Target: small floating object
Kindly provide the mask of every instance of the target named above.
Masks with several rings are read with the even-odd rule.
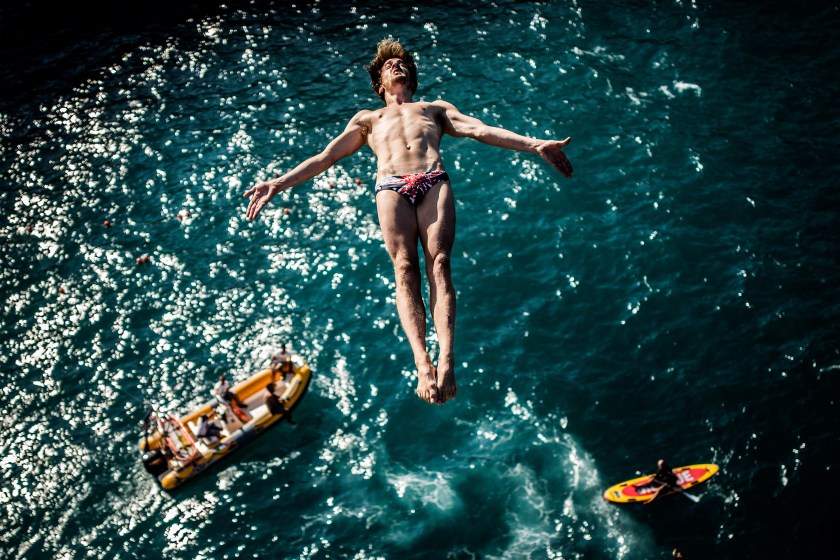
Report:
[[[192,479],[226,457],[250,443],[257,437],[283,421],[300,403],[310,384],[312,373],[307,363],[300,355],[292,354],[290,359],[276,373],[269,369],[263,370],[236,384],[230,389],[243,404],[243,408],[233,405],[233,401],[225,402],[212,399],[179,417],[172,414],[160,414],[152,410],[147,413],[142,425],[143,434],[139,442],[139,448],[146,471],[156,478],[164,489],[171,490]],[[275,384],[274,392],[285,404],[286,412],[272,413],[262,399],[265,391],[272,378]],[[217,436],[198,437],[198,423],[204,414],[220,431]]]
[[[105,219],[103,223],[104,227],[109,228],[110,228],[111,224],[110,220]]]
[[[285,215],[289,215],[290,213],[290,209],[286,208],[285,210],[284,208],[284,213]]]
[[[65,289],[63,286],[58,288],[58,292],[59,294],[63,294],[65,293]]]
[[[33,226],[31,225],[27,225],[26,228],[26,232],[28,233],[32,233],[33,229]]]
[[[333,182],[329,182],[329,188],[331,189],[335,188],[335,183]]]
[[[362,184],[362,180],[358,178],[355,181],[355,182],[357,185],[361,185]]]
[[[144,254],[136,259],[137,264],[141,264],[146,263],[149,261],[149,256]]]

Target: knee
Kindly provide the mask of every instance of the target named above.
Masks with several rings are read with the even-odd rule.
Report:
[[[419,276],[419,263],[407,257],[398,256],[394,258],[395,278],[398,283],[409,283],[417,280]]]
[[[448,279],[451,275],[451,263],[450,254],[447,252],[441,252],[433,257],[432,271],[436,279]]]

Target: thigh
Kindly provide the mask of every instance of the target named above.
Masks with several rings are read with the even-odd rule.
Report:
[[[426,194],[421,203],[416,209],[418,226],[418,232],[427,260],[442,254],[449,256],[455,241],[455,209],[454,196],[449,182],[444,182],[435,186]]]
[[[383,190],[376,194],[376,203],[379,222],[386,248],[395,263],[400,259],[406,259],[416,263],[418,259],[417,245],[418,241],[418,228],[417,217],[414,206],[401,195],[393,191]]]

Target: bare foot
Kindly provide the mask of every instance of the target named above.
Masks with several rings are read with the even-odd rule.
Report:
[[[441,404],[439,397],[437,384],[437,371],[427,357],[426,360],[417,364],[418,376],[418,385],[416,391],[417,395],[422,399],[432,404]]]
[[[438,370],[437,388],[441,404],[455,397],[457,393],[457,389],[454,371],[452,367],[447,364],[439,363],[440,367]]]

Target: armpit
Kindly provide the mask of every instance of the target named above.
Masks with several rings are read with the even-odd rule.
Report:
[[[366,111],[362,111],[355,116],[350,123],[357,126],[361,135],[366,137],[369,133],[371,128],[367,118],[369,112]]]

